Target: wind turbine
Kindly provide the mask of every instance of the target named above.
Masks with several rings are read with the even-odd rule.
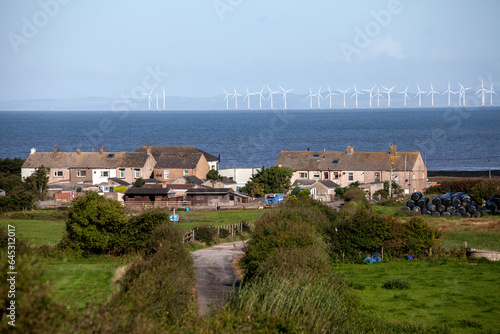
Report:
[[[393,86],[393,87],[389,89],[383,86],[381,87],[387,91],[385,92],[388,96],[388,108],[390,108],[390,93],[394,90],[396,86]]]
[[[279,86],[280,88],[283,92],[283,98],[282,98],[284,101],[284,108],[286,111],[287,107],[287,101],[286,96],[287,96],[286,94],[292,91],[293,91],[293,89],[287,90],[286,90],[280,86]]]
[[[407,86],[405,90],[401,92],[398,93],[400,94],[404,94],[404,108],[406,108],[406,102],[407,98],[409,98],[408,94],[407,93],[409,86]]]
[[[165,107],[165,95],[166,97],[164,87],[162,87],[163,91],[163,110],[167,109]]]
[[[318,109],[320,109],[320,99],[323,98],[320,92],[321,92],[321,86],[318,91],[319,92],[313,95],[317,96],[318,100]]]
[[[305,98],[307,100],[309,97],[310,101],[310,109],[312,109],[312,99],[315,95],[314,93],[313,95],[311,88],[309,89],[310,91],[309,95]]]
[[[269,87],[268,85],[267,87],[270,93],[268,97],[268,100],[270,97],[271,101],[271,110],[273,110],[273,94],[275,94],[279,93],[279,91],[273,92]]]
[[[148,97],[148,108],[150,112],[150,109],[151,111],[150,106],[152,100],[151,95],[154,89],[154,88],[148,93],[142,93],[143,95],[147,95]]]
[[[328,86],[328,92],[329,92],[325,98],[329,98],[330,105],[329,106],[331,110],[332,108],[332,95],[338,95],[336,94],[331,91],[330,86]]]
[[[158,91],[156,94],[156,101],[157,111],[159,111],[158,98]]]
[[[419,109],[421,106],[421,95],[426,93],[427,92],[423,91],[420,89],[418,83],[417,85],[418,93],[414,96],[417,97],[418,95],[419,99]]]
[[[452,106],[451,105],[451,95],[449,94],[454,94],[458,93],[456,92],[451,91],[450,86],[450,82],[448,82],[448,89],[440,95],[443,95],[447,93],[448,93],[448,107]]]
[[[377,89],[377,94],[374,95],[377,96],[377,108],[380,108],[380,98],[382,95],[381,96],[379,89],[380,91],[380,86],[378,86]]]
[[[236,87],[232,87],[234,88],[234,92],[235,92],[232,97],[233,98],[235,99],[235,110],[239,109],[238,108],[238,96],[242,97],[242,95],[237,93],[237,92],[235,88]]]
[[[372,101],[373,95],[372,93],[376,85],[374,85],[370,90],[364,89],[363,90],[367,92],[369,92],[370,104],[370,110],[372,107]]]
[[[492,104],[493,100],[493,94],[497,95],[496,93],[493,89],[493,86],[491,82],[490,90],[487,92],[490,93],[490,106],[494,105]]]
[[[463,105],[465,108],[466,104],[466,91],[472,89],[472,87],[465,88],[459,83],[458,83],[461,88],[459,94],[459,106],[462,106],[461,99],[463,100]]]
[[[259,107],[261,111],[262,109],[262,99],[264,99],[263,93],[262,95],[264,88],[265,90],[265,86],[263,86],[263,87],[259,93]]]
[[[354,90],[355,90],[351,97],[351,98],[355,96],[356,98],[355,97],[356,103],[356,110],[358,107],[358,95],[362,95],[364,93],[359,92],[357,89],[356,85],[354,83]]]
[[[228,93],[227,92],[225,89],[223,89],[225,93],[225,96],[224,101],[226,101],[226,110],[228,110],[228,106],[229,98],[230,97],[233,95]]]
[[[244,98],[245,99],[249,100],[248,101],[248,108],[250,111],[250,96],[260,94],[258,93],[251,93],[249,92],[247,87],[245,87],[247,93]]]
[[[439,92],[435,91],[434,91],[432,83],[429,85],[431,86],[431,90],[428,92],[427,96],[431,95],[431,107],[434,107],[434,94],[439,94]]]
[[[344,109],[346,108],[346,104],[345,97],[346,93],[351,89],[349,88],[345,90],[344,91],[339,89],[337,90],[342,93],[343,93],[343,99],[344,105]]]
[[[482,97],[482,106],[485,106],[485,95],[488,91],[484,88],[483,80],[481,80],[481,89],[476,92],[476,95],[480,94]]]

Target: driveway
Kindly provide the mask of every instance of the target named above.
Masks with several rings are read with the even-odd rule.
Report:
[[[233,285],[240,283],[233,268],[233,260],[244,255],[244,245],[242,241],[237,242],[233,242],[221,244],[208,248],[192,252],[196,271],[197,309],[198,315],[202,316],[208,313],[212,309],[216,308],[223,304]]]

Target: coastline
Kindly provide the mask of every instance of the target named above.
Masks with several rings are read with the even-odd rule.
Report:
[[[468,170],[428,170],[428,178],[489,178],[489,170],[476,170],[472,171]],[[496,179],[500,178],[500,169],[496,169],[491,171],[491,178]]]

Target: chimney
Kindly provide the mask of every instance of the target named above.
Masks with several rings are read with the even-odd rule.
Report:
[[[347,146],[346,151],[347,154],[353,154],[354,150],[354,147],[352,146]]]
[[[151,148],[152,147],[148,146],[146,151],[149,156],[151,153]]]
[[[31,151],[30,155],[31,154],[32,154],[36,153],[36,149],[34,148],[32,148]]]
[[[397,154],[397,147],[395,143],[395,142],[391,145],[390,146],[390,152],[389,152],[391,156],[393,156]]]
[[[99,153],[102,154],[104,153],[104,148],[101,144],[101,147]]]
[[[81,147],[78,147],[76,151],[77,154],[81,154],[81,151],[82,153]]]
[[[59,153],[59,148],[56,146],[54,150],[54,153]]]

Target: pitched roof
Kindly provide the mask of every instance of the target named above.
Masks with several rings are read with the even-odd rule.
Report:
[[[118,178],[110,178],[107,180],[114,182],[123,186],[130,186],[130,183],[127,182],[122,179]]]
[[[230,188],[197,188],[193,189],[189,189],[186,193],[186,195],[224,195],[232,192],[234,191]]]
[[[156,159],[157,161],[155,168],[166,169],[195,169],[202,156],[202,153],[190,153],[168,154],[162,154]]]
[[[184,176],[184,177],[188,183],[189,184],[201,185],[205,182],[196,176],[192,175],[189,176]]]
[[[158,161],[160,155],[165,154],[177,155],[182,154],[204,154],[206,161],[218,161],[218,157],[192,146],[149,146],[153,155]],[[135,150],[134,152],[147,152],[148,146],[144,146],[140,148]]]
[[[76,152],[36,152],[29,155],[21,168],[36,168],[42,166],[50,168],[99,168],[108,169],[120,167],[143,167],[146,162],[148,155],[144,153],[112,152],[106,152],[102,153],[96,152],[82,152],[79,154]]]
[[[168,195],[169,193],[173,193],[173,191],[169,188],[130,188],[132,189],[128,189],[125,193],[125,195]]]
[[[350,154],[343,151],[281,151],[280,155],[277,160],[276,165],[290,167],[295,171],[302,170],[325,170],[340,171],[344,170],[361,171],[381,171],[390,170],[390,161],[394,162],[393,170],[402,171],[405,169],[405,156],[406,158],[406,169],[411,171],[421,153],[417,152],[398,152],[394,155],[390,156],[388,152],[354,152]]]
[[[220,181],[224,184],[229,185],[233,184],[237,184],[237,182],[225,176],[224,176],[222,180]]]
[[[322,183],[325,186],[329,188],[337,188],[340,186],[334,182],[330,180],[319,180],[318,182]]]
[[[306,186],[312,186],[315,182],[316,184],[317,180],[311,179],[296,179],[292,185],[293,188],[297,187]]]

